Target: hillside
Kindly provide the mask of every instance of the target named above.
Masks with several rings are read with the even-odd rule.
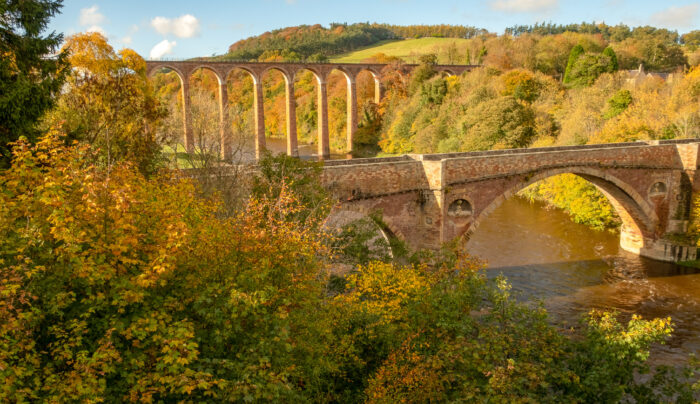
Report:
[[[379,53],[389,56],[398,57],[408,63],[418,63],[418,56],[425,54],[433,53],[439,56],[438,63],[449,63],[449,57],[446,51],[451,47],[462,48],[466,47],[470,40],[459,38],[425,38],[398,40],[389,40],[358,50],[342,54],[330,59],[335,62],[348,63],[354,63],[361,62],[374,56]],[[467,61],[459,61],[453,61],[457,64],[463,64]]]
[[[287,27],[264,33],[260,35],[237,41],[229,47],[228,53],[216,58],[222,60],[297,60],[322,61],[334,56],[377,44],[386,41],[407,38],[471,38],[481,35],[488,34],[486,30],[468,26],[446,25],[419,25],[399,26],[384,24],[371,24],[367,23],[345,24],[333,23],[327,28],[319,24]]]

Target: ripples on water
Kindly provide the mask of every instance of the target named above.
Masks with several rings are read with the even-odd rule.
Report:
[[[467,245],[467,252],[488,261],[487,277],[495,277],[503,273],[521,300],[542,300],[554,322],[561,325],[576,325],[581,315],[593,308],[618,310],[625,321],[633,313],[649,318],[658,317],[671,317],[674,324],[674,334],[665,346],[654,347],[651,359],[657,363],[678,363],[686,358],[687,354],[700,351],[700,271],[689,268],[642,258],[619,249],[619,236],[606,232],[596,231],[572,222],[565,213],[547,208],[539,203],[531,203],[521,198],[511,198],[488,216],[474,233]]]

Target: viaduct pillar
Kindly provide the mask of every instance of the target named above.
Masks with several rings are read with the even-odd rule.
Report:
[[[227,86],[225,80],[219,83],[219,97],[220,141],[220,157],[226,161],[230,161],[232,157],[230,126],[226,118],[228,110],[228,99]]]
[[[379,78],[375,76],[374,78],[375,82],[375,92],[374,103],[379,104],[384,95],[384,88]]]
[[[357,129],[357,101],[356,82],[355,77],[348,75],[347,78],[347,125],[347,149],[350,154],[353,150],[354,135]]]
[[[285,77],[286,83],[286,116],[287,138],[287,153],[289,156],[298,157],[297,127],[296,124],[296,102],[294,92],[294,83],[293,78],[289,78]]]
[[[185,75],[182,79],[183,114],[184,143],[184,145],[187,153],[194,153],[194,143],[192,127],[191,114],[190,96],[189,87],[189,77]]]
[[[254,77],[254,103],[255,125],[255,149],[256,159],[259,160],[266,147],[265,142],[265,130],[264,115],[263,92],[262,82],[260,77]]]
[[[330,159],[329,131],[328,128],[328,111],[326,78],[318,76],[318,113],[317,117],[318,131],[318,153],[319,159]]]

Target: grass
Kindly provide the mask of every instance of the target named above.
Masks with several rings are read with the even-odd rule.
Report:
[[[675,263],[678,265],[691,268],[700,269],[700,260],[692,260],[690,261],[682,261]]]
[[[171,146],[163,145],[161,150],[168,162],[168,165],[172,167],[177,167],[182,169],[195,168],[192,163],[195,162],[200,163],[194,166],[201,165],[202,156],[197,149],[193,155],[188,154],[182,144],[177,144],[175,151]],[[175,165],[175,158],[177,162]]]
[[[438,54],[439,59],[439,63],[447,63],[446,58],[445,51],[451,43],[455,43],[460,50],[458,54],[463,56],[464,52],[463,48],[467,46],[469,39],[453,38],[436,38],[430,37],[428,38],[409,39],[392,41],[383,41],[376,45],[336,56],[330,59],[334,62],[341,63],[358,63],[370,58],[379,53],[383,53],[389,56],[396,56],[408,63],[418,63],[418,56],[425,54],[432,53]],[[461,64],[467,62],[463,60],[458,62]]]

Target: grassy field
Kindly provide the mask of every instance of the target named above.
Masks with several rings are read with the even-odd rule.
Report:
[[[395,56],[399,57],[408,63],[417,63],[419,55],[430,53],[437,53],[439,58],[439,63],[447,63],[445,50],[451,43],[455,43],[460,50],[459,55],[464,55],[463,47],[464,49],[469,41],[468,39],[452,38],[426,38],[410,39],[394,41],[385,41],[373,46],[348,53],[342,54],[332,58],[332,61],[343,63],[354,63],[361,62],[369,58],[378,53],[383,53],[390,56]],[[459,64],[465,63],[465,61],[460,59]]]

